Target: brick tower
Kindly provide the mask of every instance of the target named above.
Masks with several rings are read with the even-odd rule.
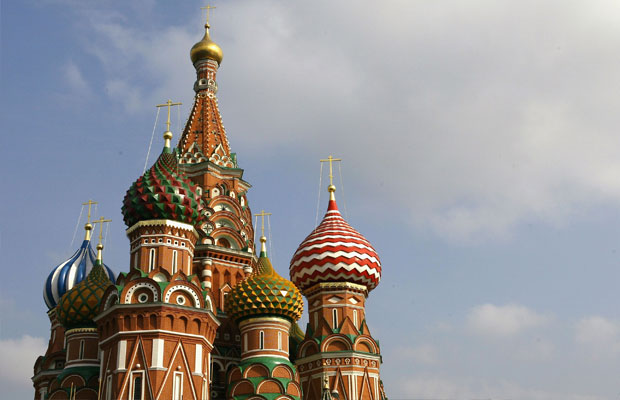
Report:
[[[218,330],[212,355],[213,369],[213,381],[212,394],[214,399],[223,399],[226,391],[226,372],[240,361],[240,334],[237,327],[224,312],[224,299],[236,284],[248,276],[257,260],[254,251],[254,231],[251,211],[248,205],[247,192],[252,185],[243,180],[243,170],[238,167],[236,154],[231,152],[218,106],[216,75],[223,57],[221,48],[211,40],[207,20],[204,37],[191,48],[190,56],[196,71],[196,80],[194,84],[195,97],[188,120],[178,143],[179,167],[191,180],[201,188],[201,196],[206,206],[206,219],[197,229],[198,236],[191,272],[199,277],[202,287],[210,291],[214,304],[214,309],[221,324]]]
[[[241,362],[231,370],[228,376],[228,388],[227,399],[246,399],[258,395],[257,399],[270,398],[292,399],[301,400],[301,389],[296,369],[289,359],[289,333],[292,324],[300,318],[303,310],[303,302],[299,290],[289,281],[278,275],[267,256],[265,236],[261,236],[261,253],[255,270],[249,278],[236,286],[227,298],[226,305],[227,312],[237,323],[241,331],[242,347]]]
[[[380,384],[379,367],[381,360],[379,344],[370,334],[365,318],[365,303],[369,292],[380,282],[381,268],[379,258],[370,243],[344,220],[338,209],[335,198],[335,187],[331,182],[328,188],[330,196],[327,212],[322,221],[300,245],[290,263],[291,280],[302,290],[308,301],[309,321],[304,341],[299,345],[296,363],[299,373],[305,400],[319,400],[333,395],[342,400],[379,400],[385,397]]]

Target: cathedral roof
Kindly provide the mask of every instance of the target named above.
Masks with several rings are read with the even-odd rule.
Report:
[[[238,320],[246,317],[274,315],[284,317],[292,321],[298,320],[301,316],[303,309],[303,301],[300,293],[293,283],[279,275],[274,269],[266,253],[264,242],[266,241],[265,236],[261,237],[262,249],[256,268],[250,277],[236,285],[226,298],[225,309],[234,319]]]
[[[138,222],[147,220],[164,219],[172,220],[197,226],[203,220],[205,207],[197,188],[184,173],[178,170],[176,155],[167,146],[163,151],[154,165],[132,184],[125,196],[122,208],[125,223],[129,228]]]
[[[335,187],[330,185],[330,198],[327,212],[321,222],[299,246],[290,263],[290,272],[291,280],[303,291],[318,283],[329,282],[349,282],[364,285],[370,291],[378,285],[381,274],[381,266],[379,258],[374,248],[362,235],[348,224],[339,212],[334,195]]]
[[[98,313],[101,299],[105,291],[112,283],[107,275],[100,259],[98,259],[86,279],[79,283],[61,297],[57,310],[58,319],[66,329],[89,327],[95,327],[94,318]]]
[[[45,303],[49,309],[55,308],[60,299],[64,294],[86,278],[95,265],[96,256],[91,246],[90,236],[90,232],[92,225],[86,224],[86,236],[80,247],[71,257],[54,268],[49,274],[44,286],[43,295]],[[114,273],[104,264],[103,269],[106,276],[111,280],[115,279]]]

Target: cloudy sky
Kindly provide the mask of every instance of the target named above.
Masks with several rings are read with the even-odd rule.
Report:
[[[374,244],[384,264],[382,282],[368,299],[368,321],[372,334],[382,342],[382,377],[390,399],[620,400],[620,282],[618,241],[620,229],[620,2],[612,0],[324,1],[219,0],[212,18],[213,36],[225,53],[218,77],[220,106],[230,143],[253,186],[249,198],[253,211],[271,210],[271,258],[285,277],[291,255],[316,222],[321,157],[331,154],[344,159],[336,179],[338,201],[349,222]],[[8,398],[30,398],[32,366],[50,336],[41,289],[48,272],[78,248],[84,220],[74,235],[82,203],[92,197],[100,203],[96,214],[114,219],[106,239],[105,261],[117,272],[128,270],[128,245],[119,208],[126,189],[143,171],[156,113],[155,105],[169,98],[185,103],[173,120],[176,135],[187,116],[193,93],[194,72],[188,50],[202,35],[201,1],[146,1],[8,0],[2,2],[1,98],[3,195],[0,204],[0,258],[4,284],[0,294],[0,385]],[[160,120],[148,163],[152,163],[162,145]],[[326,207],[326,176],[323,172],[319,215]]]

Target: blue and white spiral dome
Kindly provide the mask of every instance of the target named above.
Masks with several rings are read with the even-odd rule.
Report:
[[[85,228],[87,231],[86,237],[81,246],[70,258],[53,269],[49,275],[46,281],[43,292],[44,301],[49,309],[56,307],[61,297],[78,283],[82,281],[86,278],[93,267],[96,259],[96,254],[90,244],[90,237],[89,232],[92,228],[92,225],[88,224]],[[115,276],[109,267],[104,264],[104,270],[110,280],[115,283]]]

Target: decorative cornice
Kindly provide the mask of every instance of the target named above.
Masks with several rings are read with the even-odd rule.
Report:
[[[97,328],[87,327],[85,328],[76,328],[70,329],[65,332],[65,336],[68,336],[72,334],[83,333],[97,333]]]
[[[197,239],[199,237],[198,232],[194,229],[193,225],[172,220],[164,219],[158,219],[154,220],[150,220],[140,221],[130,227],[126,231],[126,235],[129,236],[132,232],[141,227],[152,226],[166,226],[181,229],[192,232]]]
[[[367,286],[349,282],[321,282],[323,283],[318,283],[305,290],[304,293],[307,297],[316,293],[324,290],[328,291],[335,290],[350,290],[358,292],[363,294],[367,296],[368,292]]]

